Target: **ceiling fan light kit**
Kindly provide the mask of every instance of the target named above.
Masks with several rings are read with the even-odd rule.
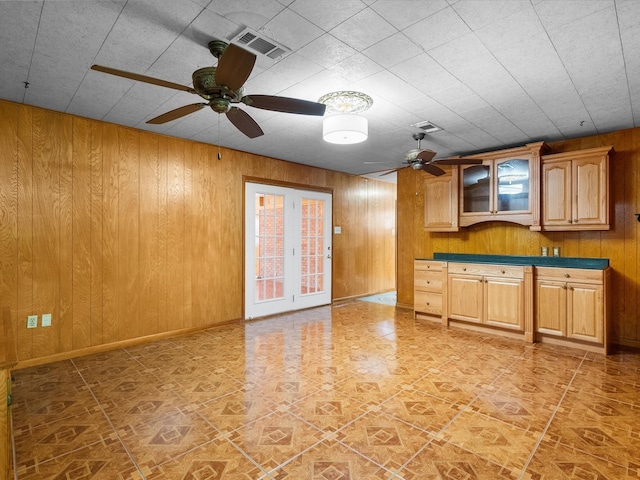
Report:
[[[367,118],[357,114],[368,109],[373,103],[372,98],[364,93],[355,91],[336,91],[325,95],[320,98],[318,102],[327,106],[327,110],[336,114],[324,118],[323,123],[323,140],[329,143],[340,144],[355,144],[365,141],[368,137],[368,122]]]
[[[337,144],[355,144],[365,141],[368,137],[368,122],[366,118],[362,116],[353,114],[339,114],[326,117],[323,121],[323,140],[330,143]]]

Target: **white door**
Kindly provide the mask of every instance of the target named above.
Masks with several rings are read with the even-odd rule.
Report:
[[[331,303],[331,226],[332,198],[330,194],[261,184],[245,183],[245,318],[248,319]]]

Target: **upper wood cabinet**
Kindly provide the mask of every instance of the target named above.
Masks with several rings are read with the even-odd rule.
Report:
[[[458,231],[458,166],[453,166],[449,168],[445,167],[446,173],[440,176],[435,176],[427,175],[424,182],[425,222],[425,230],[442,232],[451,231]]]
[[[483,159],[483,164],[461,166],[459,177],[459,226],[467,226],[486,221],[506,221],[530,226],[532,230],[540,230],[540,199],[539,195],[540,157],[545,146],[543,142],[536,142],[523,147],[479,154],[465,157]]]
[[[609,215],[609,156],[612,150],[611,146],[542,156],[542,228],[549,231],[586,230],[610,230]]]

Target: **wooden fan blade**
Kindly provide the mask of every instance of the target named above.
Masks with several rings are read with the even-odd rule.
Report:
[[[440,176],[446,173],[445,172],[445,171],[435,165],[426,163],[427,164],[423,164],[422,169],[428,173],[435,176]]]
[[[443,159],[435,160],[433,163],[444,165],[469,165],[482,164],[483,160],[479,159],[475,159],[453,158]]]
[[[215,74],[215,83],[218,85],[223,85],[234,91],[240,89],[245,83],[252,71],[256,60],[256,55],[240,47],[230,43],[225,49],[218,62]]]
[[[436,152],[434,152],[430,150],[422,150],[417,154],[416,158],[423,161],[424,162],[429,162],[436,156]]]
[[[236,107],[232,107],[226,114],[227,118],[231,121],[231,123],[249,138],[255,138],[264,135],[264,133],[260,127],[251,116],[244,111]]]
[[[206,103],[197,103],[195,104],[187,105],[173,110],[165,113],[150,120],[145,123],[152,124],[162,124],[182,117],[199,110],[203,108],[209,104]]]
[[[325,104],[293,98],[267,95],[253,95],[243,97],[242,102],[253,107],[267,110],[288,113],[310,115],[320,116],[324,115],[326,108]]]
[[[130,79],[173,89],[184,91],[191,93],[196,93],[193,88],[171,82],[147,76],[111,68],[98,65],[92,65],[91,69],[96,71]]]

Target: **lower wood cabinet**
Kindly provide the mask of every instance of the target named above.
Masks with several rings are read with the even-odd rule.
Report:
[[[446,276],[447,268],[445,262],[422,260],[414,260],[414,315],[423,314],[440,319],[446,318],[446,307],[443,303],[443,298],[446,291]]]
[[[520,331],[525,331],[525,266],[509,266],[453,263],[449,263],[448,270],[448,317],[452,319],[488,325]]]
[[[610,268],[591,269],[521,266],[422,260],[416,260],[414,264],[414,314],[438,318],[446,325],[454,323],[469,328],[488,330],[532,342],[537,341],[565,344],[603,353],[607,353],[610,282]]]
[[[536,291],[535,302],[537,339],[544,341],[545,337],[580,341],[595,345],[605,350],[608,342],[607,335],[607,315],[608,303],[605,296],[609,289],[610,269],[600,270],[539,267],[536,271]]]

